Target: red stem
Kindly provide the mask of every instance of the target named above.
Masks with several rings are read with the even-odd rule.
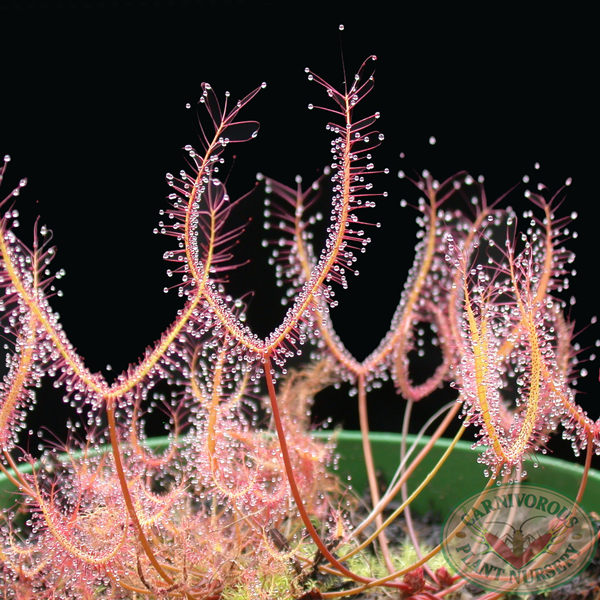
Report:
[[[106,404],[106,410],[107,414],[114,461],[124,500],[130,517],[139,540],[150,562],[161,577],[167,584],[172,585],[173,580],[164,570],[158,561],[144,533],[136,512],[124,472],[120,451],[119,443],[117,438],[115,414],[114,406],[115,400],[112,396],[108,396]],[[186,597],[191,600],[195,598],[191,593],[185,592]]]
[[[361,373],[358,377],[358,401],[360,426],[362,437],[363,452],[371,497],[373,507],[378,506],[380,499],[371,445],[369,437],[369,430],[367,406],[367,396],[365,386],[364,374]],[[390,574],[395,571],[390,554],[388,544],[387,538],[383,530],[378,537],[382,553],[387,569]],[[381,513],[377,513],[376,520],[376,527],[380,529],[383,524],[383,519]]]
[[[271,403],[272,413],[280,445],[281,452],[290,488],[302,520],[309,534],[327,561],[333,566],[344,576],[356,581],[368,584],[373,583],[375,579],[360,576],[349,570],[341,564],[329,550],[314,527],[306,510],[296,482],[283,427],[273,382],[272,365],[269,353],[265,358],[265,374],[267,386]],[[388,582],[384,585],[404,590],[408,588],[407,584]]]

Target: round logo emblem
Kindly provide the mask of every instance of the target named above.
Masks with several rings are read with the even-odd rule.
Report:
[[[586,567],[594,555],[597,538],[593,523],[585,512],[571,500],[561,494],[538,486],[510,484],[490,489],[463,502],[455,509],[447,520],[442,531],[443,549],[446,559],[456,572],[472,583],[491,591],[522,593],[536,592],[542,593],[563,585]]]

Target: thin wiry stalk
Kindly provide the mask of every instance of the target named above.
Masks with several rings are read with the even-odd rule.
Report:
[[[358,391],[358,395],[360,426],[362,436],[363,450],[370,492],[373,506],[379,505],[380,497],[371,446],[369,436],[369,430],[367,408],[367,402],[364,377],[360,375],[358,381],[359,386]],[[394,571],[389,549],[385,529],[382,529],[383,521],[381,514],[377,513],[375,520],[377,528],[381,530],[378,540],[381,547],[381,551],[389,573]]]
[[[400,456],[401,464],[404,464],[406,453],[406,442],[409,431],[409,423],[414,401],[408,400],[405,410],[405,414],[403,418],[402,436]],[[412,542],[418,559],[423,559],[423,554],[418,541],[413,522],[410,505],[406,504],[404,514],[409,536]],[[401,489],[401,497],[403,503],[407,503],[408,497],[408,490],[406,482]],[[435,581],[435,574],[425,562],[424,567],[431,579]],[[381,526],[382,523],[377,523],[377,527]],[[401,476],[404,469],[400,472]]]

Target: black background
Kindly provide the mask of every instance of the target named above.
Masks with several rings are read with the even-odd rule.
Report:
[[[132,364],[172,321],[182,302],[175,292],[162,293],[174,281],[166,276],[162,253],[174,246],[170,239],[152,234],[168,191],[163,175],[186,167],[184,144],[197,145],[195,108],[202,81],[209,81],[221,96],[228,89],[236,100],[265,81],[268,85],[241,115],[262,122],[259,137],[228,152],[229,192],[237,197],[253,187],[258,170],[292,186],[296,173],[311,181],[331,159],[326,113],[307,110],[307,103],[328,105],[322,88],[306,80],[305,66],[337,85],[343,85],[341,50],[350,76],[370,53],[378,56],[375,90],[360,110],[363,117],[378,109],[383,114],[377,125],[387,138],[374,156],[377,168],[389,167],[392,175],[373,178],[377,189],[390,193],[371,214],[383,226],[370,232],[373,242],[359,262],[360,277],[350,281],[351,289],[339,294],[334,319],[340,336],[357,358],[364,358],[385,334],[413,257],[416,212],[398,207],[402,197],[414,203],[418,195],[410,183],[395,176],[400,168],[409,173],[427,168],[441,181],[461,169],[485,175],[488,197],[495,198],[530,174],[532,187],[541,181],[554,193],[569,176],[574,180],[559,215],[578,211],[578,238],[569,245],[577,254],[577,272],[566,298],[577,296],[571,315],[581,330],[597,310],[597,203],[598,143],[597,50],[593,43],[591,15],[569,11],[532,10],[437,8],[432,4],[221,2],[27,2],[0,5],[0,153],[12,156],[3,192],[25,175],[30,181],[18,201],[22,238],[30,239],[36,215],[53,231],[59,254],[54,264],[68,273],[60,283],[65,296],[51,300],[73,344],[94,372],[112,364],[112,376]],[[249,324],[263,337],[284,317],[273,275],[259,244],[263,237],[260,195],[247,199],[238,213],[239,223],[252,216],[239,258],[255,257],[252,265],[231,273],[231,294],[255,291],[249,310]],[[370,409],[373,430],[399,430],[404,401],[375,396]],[[342,393],[317,402],[316,421],[330,415],[351,429],[357,425],[355,401]],[[597,419],[598,367],[591,362],[588,377],[579,381],[581,403]],[[65,408],[59,403],[36,418],[59,431]],[[529,208],[522,183],[507,201],[521,212]],[[582,347],[593,346],[599,331],[591,327],[579,336]],[[430,413],[437,400],[416,406],[417,422]],[[559,442],[555,452],[569,456]]]

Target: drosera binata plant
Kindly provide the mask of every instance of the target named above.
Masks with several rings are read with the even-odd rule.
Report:
[[[255,138],[259,124],[239,116],[265,84],[235,103],[227,92],[223,102],[206,82],[200,99],[209,125],[201,129],[201,151],[187,146],[192,171],[167,176],[169,207],[157,230],[175,239],[167,257],[184,303],[175,320],[143,358],[109,385],[100,373],[91,373],[70,343],[49,303],[55,276],[49,269],[54,253],[49,230],[36,225],[31,249],[16,237],[14,202],[25,180],[1,202],[6,211],[0,223],[2,319],[9,350],[0,406],[1,470],[16,489],[15,505],[3,512],[0,589],[10,598],[330,598],[354,595],[382,585],[402,597],[441,598],[463,587],[464,581],[439,563],[440,547],[424,550],[416,539],[408,505],[446,460],[408,497],[405,483],[432,445],[457,417],[478,431],[474,447],[490,484],[522,478],[524,458],[540,450],[560,425],[577,453],[586,451],[586,474],[594,452],[600,453],[600,422],[593,422],[576,403],[570,382],[577,370],[572,327],[563,316],[563,302],[554,296],[574,255],[564,248],[571,217],[557,217],[562,190],[549,199],[532,193],[523,234],[514,210],[487,200],[482,183],[462,172],[441,183],[426,172],[414,179],[421,232],[414,263],[388,333],[372,354],[360,363],[344,347],[329,318],[337,287],[345,287],[369,241],[368,209],[388,194],[374,192],[372,153],[384,137],[373,129],[380,114],[360,115],[360,102],[373,88],[376,57],[370,56],[340,91],[307,69],[308,78],[324,88],[330,102],[333,163],[313,185],[288,187],[262,175],[271,232],[276,231],[272,256],[289,307],[283,322],[262,340],[246,326],[244,301],[227,296],[224,279],[235,266],[232,248],[244,227],[229,228],[228,219],[240,200],[232,200],[218,174],[228,146]],[[424,450],[402,466],[388,490],[380,492],[369,441],[367,398],[373,387],[390,378],[406,401],[406,431],[413,406],[447,381],[456,386],[458,401],[447,407]],[[328,469],[335,461],[333,440],[322,442],[313,435],[307,414],[315,393],[343,380],[357,392],[372,507],[358,523],[340,483]],[[38,463],[19,448],[19,434],[43,378],[50,378],[69,400],[86,407],[87,439],[47,448]],[[158,453],[147,447],[142,425],[144,409],[158,388],[171,389],[166,405],[172,427],[167,448]],[[427,331],[434,332],[442,357],[430,378],[418,385],[411,380],[410,358]],[[328,189],[331,181],[330,219],[322,252],[313,249],[311,207]],[[404,513],[414,549],[400,564],[385,535],[389,525]],[[289,362],[308,348],[310,357],[303,369],[287,371]],[[405,500],[384,520],[384,510],[399,493]],[[264,404],[258,404],[255,388],[266,385]],[[373,555],[382,566],[365,571],[359,565],[373,563]]]

